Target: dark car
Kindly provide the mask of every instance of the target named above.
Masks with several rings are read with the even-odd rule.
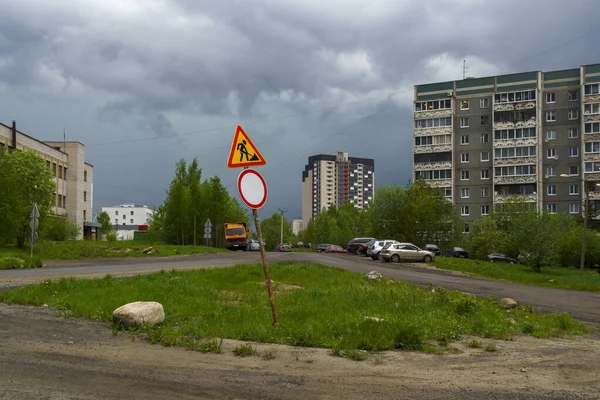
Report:
[[[347,244],[346,249],[349,252],[347,253],[362,254],[362,246],[373,240],[375,240],[375,238],[367,237],[363,237],[365,238],[355,238],[353,239]],[[366,248],[365,246],[365,250],[366,252]]]
[[[378,241],[375,239],[373,239],[361,245],[360,246],[357,250],[357,254],[360,254],[370,257],[370,255],[368,252],[370,247]]]
[[[325,250],[331,245],[329,244],[318,244],[316,250],[316,252],[325,252]]]
[[[514,259],[509,257],[504,254],[498,253],[493,253],[486,256],[486,259],[491,262],[504,262],[512,264],[516,263],[518,262]]]
[[[443,255],[447,257],[468,258],[468,253],[465,249],[458,247],[453,247],[451,248],[446,250]]]
[[[426,244],[423,248],[423,250],[429,251],[433,253],[437,256],[440,255],[441,252],[438,246],[434,244]]]
[[[280,243],[276,245],[274,250],[276,251],[283,252],[291,252],[291,247],[289,244],[285,243]]]

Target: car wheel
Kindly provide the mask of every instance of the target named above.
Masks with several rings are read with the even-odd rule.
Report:
[[[426,255],[423,260],[426,263],[431,263],[432,261],[432,257],[430,255]]]
[[[378,256],[376,255],[371,255],[372,260],[377,260],[378,258]]]
[[[359,248],[358,247],[355,251],[356,256],[357,255],[360,255],[361,253],[361,249]]]
[[[396,254],[394,254],[393,256],[392,254],[391,261],[396,263],[400,261],[400,257]]]

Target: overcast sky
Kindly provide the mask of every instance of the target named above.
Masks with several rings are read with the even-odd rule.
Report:
[[[218,175],[236,198],[236,180],[240,170],[227,169],[226,162],[236,124],[242,125],[268,162],[260,169],[269,185],[269,200],[259,214],[264,217],[284,207],[289,218],[301,217],[301,173],[310,155],[344,150],[357,157],[375,158],[376,185],[406,184],[411,176],[413,84],[462,78],[462,59],[466,59],[470,77],[530,70],[564,69],[600,62],[600,3],[596,0],[501,0],[432,0],[428,1],[324,0],[107,0],[94,2],[87,0],[0,0],[0,121],[8,125],[15,119],[20,130],[41,140],[61,140],[64,126],[68,139],[85,143],[86,160],[95,166],[94,209],[130,201],[155,206],[162,203],[177,160],[198,158],[205,177]]]

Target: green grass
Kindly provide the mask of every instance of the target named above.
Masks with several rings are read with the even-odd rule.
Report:
[[[45,260],[71,260],[105,258],[140,257],[153,257],[183,255],[188,255],[202,253],[206,250],[204,246],[183,246],[156,244],[138,241],[118,241],[111,243],[104,241],[82,241],[68,241],[62,242],[42,241],[34,246],[34,255]],[[10,256],[22,258],[29,256],[29,247],[22,249],[18,249],[13,246],[0,246],[0,258]],[[150,255],[139,252],[148,247],[158,250],[156,253]],[[208,248],[208,253],[226,252],[226,249],[212,248]]]
[[[333,349],[332,354],[343,355],[352,350],[380,351],[389,349],[425,350],[429,341],[451,342],[465,335],[498,339],[512,339],[527,327],[528,334],[538,337],[561,337],[587,332],[585,326],[566,315],[543,314],[519,308],[506,312],[497,305],[495,299],[478,299],[467,295],[438,288],[433,292],[402,281],[384,279],[379,282],[364,280],[364,275],[314,264],[276,263],[271,266],[271,277],[275,281],[276,301],[281,327],[274,329],[261,265],[240,265],[230,268],[183,271],[170,271],[118,280],[110,276],[96,280],[68,278],[31,285],[0,293],[0,301],[8,303],[42,305],[68,311],[69,315],[101,320],[111,323],[111,311],[124,304],[135,301],[157,301],[163,304],[166,316],[163,325],[145,329],[151,342],[196,349],[201,341],[223,338]],[[365,316],[382,318],[383,322],[365,319]],[[517,321],[514,325],[509,322],[509,317]]]
[[[250,344],[241,344],[237,346],[236,346],[233,351],[234,355],[240,357],[245,357],[252,356],[257,354],[257,350]]]
[[[0,256],[0,270],[5,269],[10,269],[33,268],[39,268],[43,266],[42,260],[38,257],[34,256],[33,258],[28,254],[26,255],[16,256],[12,255],[6,256]]]
[[[495,352],[497,351],[497,347],[493,344],[488,344],[485,349],[486,352]]]
[[[542,267],[542,272],[538,273],[534,272],[531,267],[526,265],[492,262],[480,260],[453,258],[441,257],[437,257],[433,264],[438,268],[462,272],[477,276],[523,284],[556,288],[587,291],[600,292],[600,275],[594,270],[585,270],[584,276],[581,278],[579,269],[559,267]]]

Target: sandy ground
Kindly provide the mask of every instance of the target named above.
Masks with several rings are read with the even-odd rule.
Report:
[[[458,354],[432,355],[416,352],[383,352],[361,362],[331,356],[326,349],[296,348],[278,345],[254,344],[260,355],[243,358],[233,356],[232,349],[241,342],[225,339],[222,354],[208,354],[149,344],[143,335],[114,334],[104,323],[82,319],[57,318],[49,308],[10,306],[0,303],[0,399],[297,399],[397,399],[401,398],[442,399],[600,399],[600,333],[595,333],[572,340],[564,339],[543,340],[522,336],[513,341],[483,340],[484,346],[493,342],[499,351],[492,353],[467,347],[470,337],[452,344]],[[273,350],[275,358],[267,361],[260,356],[266,350]]]

